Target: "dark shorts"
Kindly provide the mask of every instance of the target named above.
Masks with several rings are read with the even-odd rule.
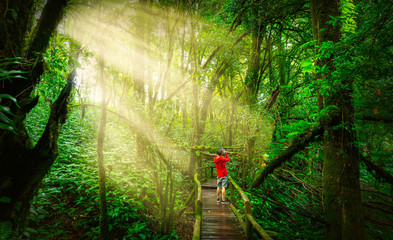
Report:
[[[217,187],[223,187],[228,188],[228,176],[224,176],[226,177],[217,177]]]

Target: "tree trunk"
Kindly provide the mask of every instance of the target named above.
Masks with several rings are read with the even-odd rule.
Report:
[[[99,176],[98,177],[99,186],[100,208],[100,238],[103,240],[109,240],[109,221],[107,212],[106,187],[105,179],[106,181],[104,162],[103,147],[105,135],[106,121],[107,112],[106,110],[107,104],[106,93],[106,89],[104,79],[104,61],[102,56],[99,56],[98,64],[99,72],[98,77],[99,83],[101,90],[102,99],[101,100],[101,113],[99,131],[97,138],[97,160]]]
[[[40,57],[36,57],[36,53],[43,53],[46,49],[50,38],[62,16],[63,10],[68,1],[63,1],[48,0],[45,5],[36,28],[28,53],[30,62],[35,62],[36,64],[25,64],[18,67],[29,73],[25,74],[26,79],[12,79],[12,81],[4,81],[0,93],[9,94],[16,98],[21,107],[17,108],[12,105],[11,110],[15,114],[12,120],[17,127],[18,136],[7,130],[0,130],[0,226],[5,226],[10,236],[12,232],[18,234],[18,231],[23,229],[25,220],[30,208],[30,202],[37,186],[49,170],[58,154],[57,143],[60,125],[65,121],[67,114],[67,106],[73,85],[72,82],[75,76],[75,70],[68,77],[68,82],[61,92],[56,101],[52,104],[49,118],[43,134],[34,148],[25,127],[24,123],[27,113],[38,103],[38,97],[34,98],[29,95],[40,80],[40,76],[43,72],[43,63]],[[0,35],[7,37],[0,40],[0,56],[5,58],[20,57],[26,54],[22,52],[26,44],[26,32],[30,30],[31,18],[34,14],[33,9],[33,1],[1,1],[0,6],[0,13],[5,22],[0,23]],[[18,17],[13,19],[15,12]]]
[[[261,31],[262,31],[262,26],[260,26],[259,21],[258,6],[254,6],[252,10],[253,16],[252,15],[253,22],[251,36],[251,47],[250,58],[248,64],[247,74],[245,78],[245,82],[247,93],[247,105],[253,106],[257,101],[258,80],[260,68],[260,64],[261,46],[263,38]]]
[[[146,95],[145,88],[145,69],[146,65],[145,63],[146,59],[145,46],[144,46],[146,34],[145,33],[146,22],[144,20],[144,11],[146,7],[146,0],[139,0],[139,8],[137,12],[137,19],[138,19],[136,28],[137,36],[138,36],[136,44],[136,52],[134,55],[134,77],[133,75],[134,83],[134,90],[136,97],[140,102],[142,106],[145,106]],[[137,161],[141,161],[144,157],[146,149],[146,142],[143,136],[136,133],[136,155]]]
[[[318,13],[315,11],[313,11],[314,5],[312,2],[310,6],[311,7],[312,21],[313,39],[314,37],[315,42],[315,46],[318,46],[322,44],[321,39],[319,33],[321,27],[320,24],[320,20],[322,19],[318,19]],[[318,105],[318,109],[321,110],[323,109],[324,105],[323,101],[323,97],[319,91],[317,94]],[[317,73],[315,77],[317,78],[315,79],[321,79],[322,77],[320,73]],[[316,63],[317,66],[321,66],[322,64],[319,59]],[[317,47],[316,50],[317,52]]]
[[[34,58],[37,54],[41,55],[45,50],[50,40],[51,35],[56,28],[63,15],[65,6],[67,5],[67,0],[48,0],[45,6],[41,15],[40,20],[37,25],[33,34],[33,39],[28,50],[27,54],[27,58]]]
[[[356,150],[355,142],[356,138],[353,132],[354,126],[354,108],[352,103],[353,81],[348,79],[342,79],[339,87],[331,86],[333,88],[330,94],[325,97],[325,106],[335,105],[337,109],[331,112],[331,121],[325,125],[324,150],[324,158],[323,179],[325,212],[327,224],[325,239],[329,240],[346,239],[365,239],[365,233],[362,212],[360,187],[359,176],[359,164],[360,160]],[[326,23],[330,20],[330,16],[340,16],[339,7],[340,3],[338,0],[332,1],[328,0],[320,1],[312,0],[310,3],[313,20],[314,36],[319,44],[327,41],[338,42],[340,39],[340,28]],[[326,65],[330,72],[334,71],[333,57],[320,59],[316,64],[320,67]]]
[[[34,16],[34,0],[15,0],[11,1],[0,1],[0,14],[1,18],[0,29],[0,57],[17,57],[21,56],[22,51],[25,44],[25,40],[26,32],[30,30],[33,14]],[[18,17],[14,19],[14,13]]]
[[[212,79],[205,92],[202,98],[203,100],[201,108],[201,114],[199,122],[199,134],[200,136],[204,133],[207,119],[208,111],[210,105],[213,98],[213,94],[215,89],[219,82],[219,80],[229,66],[229,60],[224,59],[221,63],[217,68],[212,77]]]
[[[185,78],[185,31],[183,31],[182,37],[180,42],[181,48],[181,64],[180,69],[181,79],[184,80]],[[183,91],[181,91],[182,102],[183,104],[181,108],[182,110],[182,123],[183,129],[186,129],[187,125],[187,100],[185,90]],[[186,28],[185,19],[184,21],[184,16],[183,14],[183,19],[181,20],[184,24],[183,27],[184,29]]]
[[[199,145],[200,138],[199,113],[199,96],[197,78],[196,73],[197,75],[197,64],[196,53],[195,32],[195,28],[193,20],[191,15],[191,53],[192,65],[191,63],[192,69],[192,123],[193,131],[191,139],[191,146],[195,146]],[[194,172],[195,166],[197,161],[197,157],[193,149],[190,153],[190,160],[188,170],[189,175],[192,176]]]
[[[228,132],[229,137],[228,144],[230,146],[234,145],[233,144],[233,126],[235,122],[235,118],[237,106],[237,102],[234,101],[236,100],[232,100],[231,107],[231,111]]]
[[[38,185],[49,170],[58,155],[57,142],[59,135],[60,125],[64,123],[67,115],[67,107],[73,84],[73,82],[76,74],[74,70],[69,76],[67,85],[64,87],[57,100],[52,105],[49,119],[43,134],[34,148],[25,145],[25,142],[20,142],[20,135],[10,135],[4,131],[2,136],[9,136],[1,139],[0,161],[0,200],[0,225],[3,222],[9,222],[12,226],[13,231],[23,230],[24,222],[30,210],[30,202]]]

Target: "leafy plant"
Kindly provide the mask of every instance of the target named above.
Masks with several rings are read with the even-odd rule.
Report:
[[[9,107],[1,104],[3,100],[4,99],[8,99],[12,101],[18,108],[19,106],[16,99],[13,97],[7,94],[0,94],[0,129],[3,129],[11,131],[15,133],[16,135],[16,127],[14,123],[11,119],[11,118],[9,117],[14,115],[11,111]]]

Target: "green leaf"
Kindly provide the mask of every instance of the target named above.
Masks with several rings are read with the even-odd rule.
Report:
[[[14,115],[11,111],[9,107],[1,105],[0,106],[0,111],[4,112],[13,116]]]
[[[13,126],[13,123],[11,119],[7,117],[4,113],[0,111],[0,121],[1,121],[8,124],[9,125]]]
[[[301,49],[306,48],[310,46],[314,46],[316,40],[312,40],[312,41],[307,42],[301,45],[300,48]]]
[[[286,135],[288,136],[286,137],[291,138],[289,137],[295,136],[300,134],[300,132],[292,132]]]
[[[0,81],[5,79],[13,79],[18,78],[23,79],[27,79],[27,78],[21,75],[16,75],[12,76],[8,76],[2,77],[1,76]],[[9,81],[12,82],[11,80]]]
[[[305,156],[299,154],[295,154],[295,157],[297,157],[301,159],[308,160]]]
[[[4,196],[0,198],[0,202],[5,203],[10,203],[11,202],[11,198],[7,197],[4,197]]]
[[[309,72],[314,72],[315,70],[315,68],[312,61],[310,60],[312,59],[307,59],[301,63],[302,72],[304,73]]]
[[[12,225],[10,221],[6,221],[4,222],[0,222],[0,239],[2,240],[11,239],[12,231]]]
[[[23,63],[22,62],[14,61],[9,61],[11,62],[7,62],[0,64],[0,66],[3,66],[13,64],[17,64],[22,65]]]
[[[10,95],[8,94],[0,94],[0,101],[1,103],[1,99],[4,98],[10,99],[12,101],[19,107],[20,107],[18,104],[16,99]]]
[[[199,151],[196,151],[195,154],[199,157],[201,155]]]
[[[18,74],[27,73],[26,71],[18,70],[11,70],[7,71],[3,70],[2,71],[1,75],[4,76],[14,74]],[[25,76],[24,78],[26,78]]]
[[[0,122],[0,129],[3,129],[11,131],[15,133],[16,133],[14,127],[10,126],[12,125],[5,124]]]

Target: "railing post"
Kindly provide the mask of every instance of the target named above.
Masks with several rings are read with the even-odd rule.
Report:
[[[244,202],[245,210],[245,233],[246,239],[252,239],[252,226],[250,221],[248,217],[247,216],[248,214],[252,215],[252,211],[251,204],[249,200],[248,200]]]
[[[251,204],[248,198],[241,188],[235,183],[231,177],[228,177],[231,183],[231,206],[234,212],[242,226],[246,239],[253,239],[253,226],[261,237],[265,240],[273,240],[266,232],[255,220],[252,215],[252,209]],[[236,189],[237,193],[238,192],[244,203],[245,209],[245,219],[243,220],[235,206],[236,201],[234,193]]]
[[[229,181],[230,195],[229,194],[230,198],[230,201],[232,205],[236,208],[237,208],[237,204],[235,200],[236,199],[235,196],[235,190],[234,186],[231,181]]]
[[[192,239],[195,240],[199,240],[201,236],[202,228],[201,230],[202,223],[201,225],[202,219],[202,192],[201,185],[198,179],[198,175],[197,172],[194,176],[195,186],[196,191],[195,192],[195,217],[194,230]]]

